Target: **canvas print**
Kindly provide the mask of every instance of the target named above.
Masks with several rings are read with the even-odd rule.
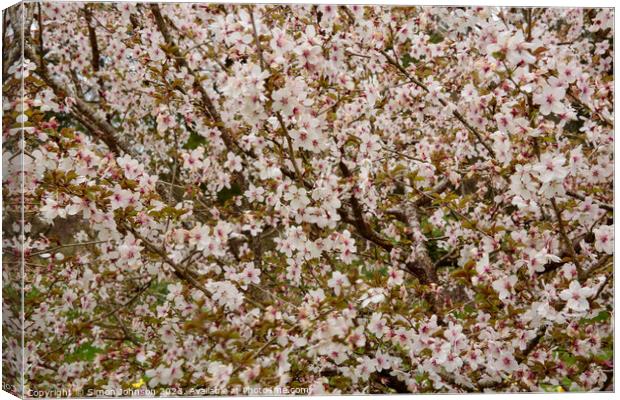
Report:
[[[3,389],[21,397],[69,397],[538,392],[613,391],[614,121],[614,9],[483,7],[87,2],[26,2],[3,11],[3,243]]]

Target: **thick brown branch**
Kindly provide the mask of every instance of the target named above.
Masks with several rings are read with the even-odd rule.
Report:
[[[85,5],[84,11],[88,29],[90,46],[91,46],[91,63],[93,70],[95,73],[99,71],[99,67],[100,53],[98,44],[97,40],[96,31],[92,21],[92,12],[89,5]]]
[[[89,129],[95,137],[105,143],[111,152],[117,155],[123,153],[132,154],[129,148],[116,138],[115,129],[106,121],[98,117],[93,109],[84,101],[78,97],[71,97],[75,103],[71,108],[71,113]],[[38,56],[30,46],[26,45],[24,51],[26,58],[30,59],[39,65],[39,73],[41,77],[52,90],[57,97],[62,98],[69,97],[68,91],[49,74],[43,58]]]
[[[367,223],[364,218],[362,207],[354,194],[351,194],[351,200],[352,210],[354,218],[351,222],[356,227],[359,234],[366,239],[376,244],[389,252],[393,249],[393,245],[383,238],[378,235]],[[340,160],[339,166],[342,173],[346,178],[351,178],[352,174],[344,162]],[[343,210],[338,210],[344,221],[348,216]]]
[[[583,270],[581,264],[578,259],[572,242],[567,235],[565,225],[561,215],[561,211],[560,211],[554,198],[550,200],[559,226],[560,236],[563,241],[567,251],[571,258],[577,269],[578,274],[578,278],[581,280],[583,277]]]
[[[414,233],[420,231],[420,222],[417,208],[413,205],[401,210],[392,209],[387,211],[387,213],[394,216],[406,225],[412,232],[407,236],[413,241],[412,251],[407,260],[406,265],[409,270],[417,276],[425,283],[437,283],[438,280],[435,266],[430,257],[425,244],[418,241],[414,238]]]

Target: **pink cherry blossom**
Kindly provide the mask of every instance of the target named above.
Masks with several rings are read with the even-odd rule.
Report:
[[[587,311],[589,308],[589,303],[587,298],[593,295],[593,289],[586,287],[582,287],[580,283],[574,280],[570,282],[569,288],[562,291],[559,295],[561,299],[565,301],[568,308],[579,312],[582,311]]]
[[[337,296],[341,294],[343,288],[349,287],[351,285],[347,276],[338,271],[334,271],[334,272],[326,285],[334,290],[334,292]]]
[[[534,103],[540,105],[540,113],[543,115],[549,115],[550,113],[561,114],[566,109],[562,101],[567,93],[563,87],[555,87],[547,85],[543,87],[541,92],[534,95],[533,99]]]

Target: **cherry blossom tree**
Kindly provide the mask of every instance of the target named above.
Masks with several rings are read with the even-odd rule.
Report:
[[[158,394],[189,394],[207,388],[235,394],[246,388],[306,388],[312,393],[592,391],[613,389],[613,9],[428,7],[89,3],[26,3],[4,12],[3,126],[4,270],[4,380],[27,394],[31,391],[149,389]]]

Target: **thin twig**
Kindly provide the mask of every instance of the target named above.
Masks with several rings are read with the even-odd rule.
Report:
[[[427,93],[431,93],[426,85],[414,76],[410,75],[406,69],[404,68],[394,59],[383,50],[377,50],[387,59],[388,63],[395,67],[413,83]],[[463,116],[458,110],[452,110],[452,114],[475,136],[478,141],[489,153],[495,159],[495,153],[491,147],[485,142],[481,135]],[[445,107],[449,107],[449,105],[445,100],[438,96],[438,101]]]

